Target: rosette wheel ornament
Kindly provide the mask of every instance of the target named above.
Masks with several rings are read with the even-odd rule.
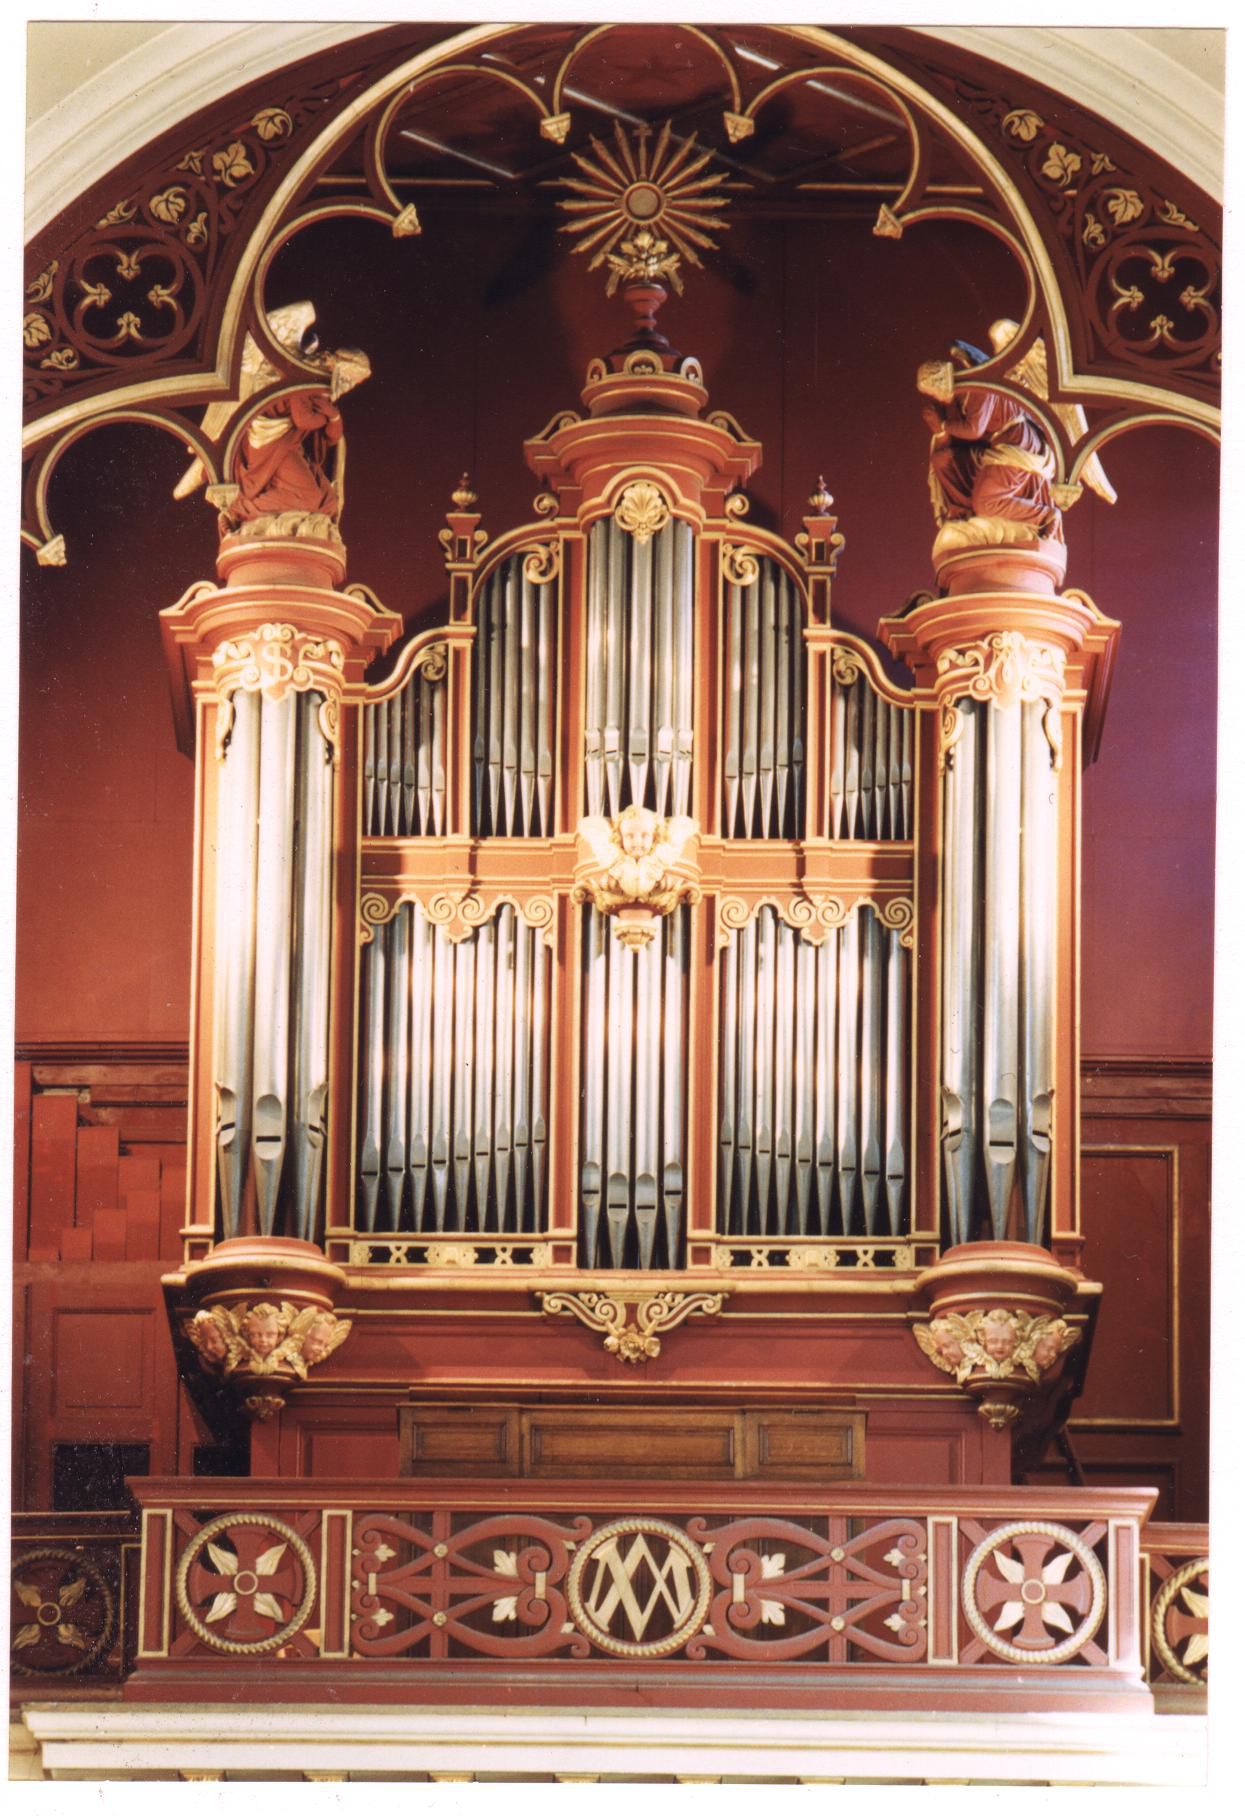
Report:
[[[216,1651],[236,1656],[258,1656],[276,1651],[294,1639],[308,1619],[317,1596],[317,1575],[312,1554],[303,1537],[290,1525],[268,1514],[240,1512],[216,1516],[196,1532],[179,1560],[175,1584],[177,1608],[187,1627],[201,1643]]]
[[[1072,1659],[1092,1640],[1102,1622],[1107,1602],[1106,1578],[1093,1550],[1075,1533],[1059,1524],[1023,1521],[1006,1524],[989,1533],[971,1553],[964,1571],[963,1600],[966,1619],[974,1635],[998,1656],[1014,1664],[1056,1665]]]
[[[69,1676],[87,1673],[107,1655],[116,1632],[116,1606],[113,1591],[103,1572],[86,1555],[67,1547],[39,1547],[20,1553],[12,1563],[11,1668],[16,1676]]]

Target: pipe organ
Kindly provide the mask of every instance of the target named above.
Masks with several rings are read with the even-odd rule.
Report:
[[[450,590],[444,622],[408,637],[385,679],[366,680],[370,656],[404,638],[398,620],[345,576],[340,542],[226,537],[220,590],[194,589],[165,622],[198,702],[202,825],[200,973],[187,1276],[231,1305],[252,1275],[281,1289],[249,1317],[258,1336],[287,1313],[322,1320],[304,1363],[320,1360],[341,1294],[442,1320],[420,1365],[451,1385],[507,1364],[474,1314],[503,1319],[536,1297],[549,1331],[570,1316],[622,1360],[657,1364],[667,1332],[733,1304],[747,1323],[698,1352],[688,1391],[766,1367],[795,1333],[834,1349],[878,1313],[862,1366],[914,1367],[903,1307],[932,1312],[921,1345],[1001,1432],[1011,1419],[1051,1417],[1078,1288],[1075,863],[1082,723],[1096,737],[1116,628],[1080,595],[1055,593],[1049,553],[954,551],[939,570],[940,585],[878,631],[913,680],[897,681],[874,647],[834,625],[830,597],[844,541],[820,480],[792,541],[750,523],[746,487],[762,451],[727,413],[709,413],[701,369],[655,332],[653,286],[629,284],[632,341],[589,367],[581,413],[561,412],[523,450],[541,488],[531,521],[490,534],[464,477],[441,535]],[[1038,1346],[1020,1374],[999,1362],[1007,1329],[978,1368],[944,1332],[1005,1315]],[[193,1328],[205,1367],[243,1331],[238,1307]],[[270,1403],[261,1353],[238,1376],[256,1409]],[[562,1332],[550,1380],[581,1379]]]

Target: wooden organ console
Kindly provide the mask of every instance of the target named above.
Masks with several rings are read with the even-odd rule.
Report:
[[[345,547],[328,519],[225,524],[218,587],[196,586],[162,620],[197,754],[199,841],[186,1259],[165,1284],[179,1360],[210,1418],[251,1420],[251,1478],[230,1492],[300,1556],[318,1533],[319,1652],[301,1635],[289,1677],[296,1698],[336,1659],[345,1696],[407,1694],[365,1661],[405,1657],[423,1698],[478,1695],[475,1671],[570,1649],[547,1694],[581,1696],[606,1658],[644,1659],[675,1697],[720,1697],[691,1659],[818,1660],[781,1692],[817,1701],[819,1677],[864,1661],[885,1707],[888,1661],[954,1666],[953,1698],[1057,1707],[1042,1672],[1075,1658],[1081,1695],[1113,1708],[1141,1696],[1132,1591],[1145,1495],[1123,1490],[1083,1514],[1011,1482],[1061,1424],[1086,1368],[1099,1290],[1077,1267],[1077,861],[1080,763],[1097,745],[1118,626],[1062,581],[1058,542],[944,551],[937,586],[878,627],[892,658],[834,626],[830,597],[844,539],[820,479],[794,544],[749,522],[746,487],[763,454],[655,325],[663,285],[633,272],[622,291],[633,318],[626,345],[589,366],[580,412],[562,411],[523,450],[540,488],[531,522],[491,535],[464,475],[442,533],[449,587],[445,620],[414,635],[362,585],[345,583]],[[222,1652],[267,1654],[300,1629],[272,1612],[203,1618],[208,1582],[184,1484],[135,1484],[145,1515],[142,1693],[173,1695],[178,1649]],[[1049,1620],[988,1613],[1017,1570],[1036,1583],[1053,1532],[1077,1585]],[[729,1515],[727,1576],[687,1534]],[[637,1568],[654,1591],[641,1618],[626,1587],[602,1601],[602,1570],[633,1587]],[[855,1590],[826,1586],[850,1551]],[[177,1639],[159,1598],[174,1571]],[[892,1615],[862,1613],[866,1577]]]

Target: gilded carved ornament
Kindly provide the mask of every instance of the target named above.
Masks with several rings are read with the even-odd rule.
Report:
[[[954,748],[963,730],[963,720],[954,703],[965,697],[1004,709],[1030,702],[1044,703],[1043,729],[1051,751],[1052,768],[1058,770],[1062,763],[1061,709],[1066,680],[1066,652],[1056,645],[1033,640],[1018,631],[995,632],[964,646],[945,650],[937,658],[935,688],[941,711],[939,746],[940,771],[953,761]]]
[[[628,485],[622,492],[613,511],[614,521],[640,544],[646,543],[669,524],[671,513],[668,502],[660,487],[650,480],[640,480]]]
[[[352,1328],[351,1320],[341,1320],[334,1313],[314,1304],[300,1309],[288,1302],[243,1302],[229,1306],[219,1304],[199,1311],[185,1321],[184,1331],[195,1349],[202,1368],[227,1380],[236,1374],[307,1379],[308,1369],[327,1359],[344,1343]]]
[[[318,1587],[316,1566],[309,1547],[294,1527],[267,1513],[239,1512],[218,1515],[197,1530],[179,1559],[173,1586],[177,1609],[187,1627],[204,1646],[234,1657],[255,1657],[279,1651],[299,1633],[314,1608]],[[235,1638],[233,1633],[256,1633],[258,1617],[276,1623],[275,1630],[260,1638]],[[259,1543],[250,1536],[254,1531],[262,1535]],[[261,1546],[263,1537],[277,1542]]]
[[[547,1315],[571,1315],[591,1330],[603,1333],[605,1350],[622,1361],[635,1364],[656,1358],[661,1352],[661,1334],[670,1332],[691,1316],[713,1316],[721,1312],[727,1293],[662,1291],[654,1294],[642,1289],[628,1292],[543,1292],[539,1295],[542,1311]],[[629,1321],[629,1312],[634,1311],[634,1321]]]
[[[1165,1670],[1179,1682],[1202,1687],[1207,1681],[1210,1609],[1209,1580],[1210,1560],[1204,1556],[1189,1560],[1175,1568],[1155,1594],[1151,1610],[1151,1644]],[[1193,1584],[1200,1578],[1205,1578],[1206,1592],[1195,1590]],[[1182,1655],[1176,1648],[1183,1645]],[[1200,1672],[1192,1667],[1203,1666]]]
[[[1053,1377],[1065,1354],[1080,1341],[1080,1331],[1057,1316],[1029,1314],[1017,1309],[996,1307],[963,1314],[949,1313],[913,1327],[916,1340],[928,1359],[962,1386],[974,1375],[998,1382],[1025,1379],[1035,1385]]]
[[[86,1672],[107,1654],[116,1632],[115,1596],[104,1574],[84,1552],[65,1546],[44,1546],[18,1553],[12,1560],[12,1589],[15,1601],[10,1641],[11,1669],[15,1676],[71,1676]]]
[[[965,1617],[975,1637],[1002,1659],[1017,1665],[1057,1665],[1075,1657],[1097,1632],[1107,1608],[1107,1579],[1093,1550],[1079,1533],[1054,1522],[1016,1521],[994,1528],[976,1547],[966,1562],[961,1594]],[[1082,1616],[1074,1626],[1072,1614]]]
[[[224,759],[234,717],[232,697],[236,690],[260,694],[264,698],[277,703],[293,692],[319,691],[323,696],[318,716],[321,733],[335,761],[338,753],[338,707],[344,683],[345,649],[338,640],[310,635],[287,623],[264,623],[245,636],[224,641],[211,655],[218,709],[216,748],[218,759]]]
[[[782,920],[811,944],[821,944],[827,933],[845,925],[850,915],[866,906],[872,908],[883,928],[899,933],[901,945],[911,949],[914,941],[915,917],[913,900],[907,896],[829,895],[802,891],[788,894],[765,893],[754,896],[727,896],[719,898],[717,921],[717,948],[721,950],[728,946],[734,935],[751,921],[762,906],[771,906]]]
[[[472,883],[449,889],[434,883],[423,893],[409,886],[394,894],[368,890],[360,900],[360,945],[372,942],[375,928],[392,921],[406,901],[412,903],[430,924],[441,929],[454,945],[471,936],[494,916],[501,906],[510,905],[528,926],[541,933],[545,944],[553,948],[556,911],[554,897],[544,894],[520,895],[501,886],[476,892]]]
[[[617,938],[626,946],[636,951],[652,942],[657,920],[685,901],[692,905],[700,899],[700,872],[697,854],[698,829],[695,821],[685,817],[663,818],[650,809],[631,805],[610,820],[596,814],[580,820],[577,830],[577,857],[571,899],[573,903],[591,903],[600,914],[615,916]]]

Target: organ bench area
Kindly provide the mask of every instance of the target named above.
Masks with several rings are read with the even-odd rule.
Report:
[[[1149,1708],[1142,1658],[1146,1490],[1014,1487],[1060,1428],[1089,1359],[1099,1289],[1078,1267],[1077,861],[1080,763],[1099,738],[1117,626],[1062,582],[1061,547],[961,550],[878,636],[890,656],[833,626],[830,591],[844,542],[820,480],[793,545],[749,522],[746,486],[763,453],[656,330],[631,288],[632,339],[589,368],[580,412],[562,411],[523,450],[540,487],[531,522],[495,535],[464,476],[442,532],[449,593],[443,621],[416,634],[347,572],[333,525],[223,536],[217,584],[195,587],[161,619],[197,780],[196,932],[185,1258],[165,1284],[178,1365],[224,1444],[249,1421],[250,1476],[229,1481],[134,1479],[143,1520],[134,1698],[232,1700],[262,1682],[262,1699],[893,1707]]]

